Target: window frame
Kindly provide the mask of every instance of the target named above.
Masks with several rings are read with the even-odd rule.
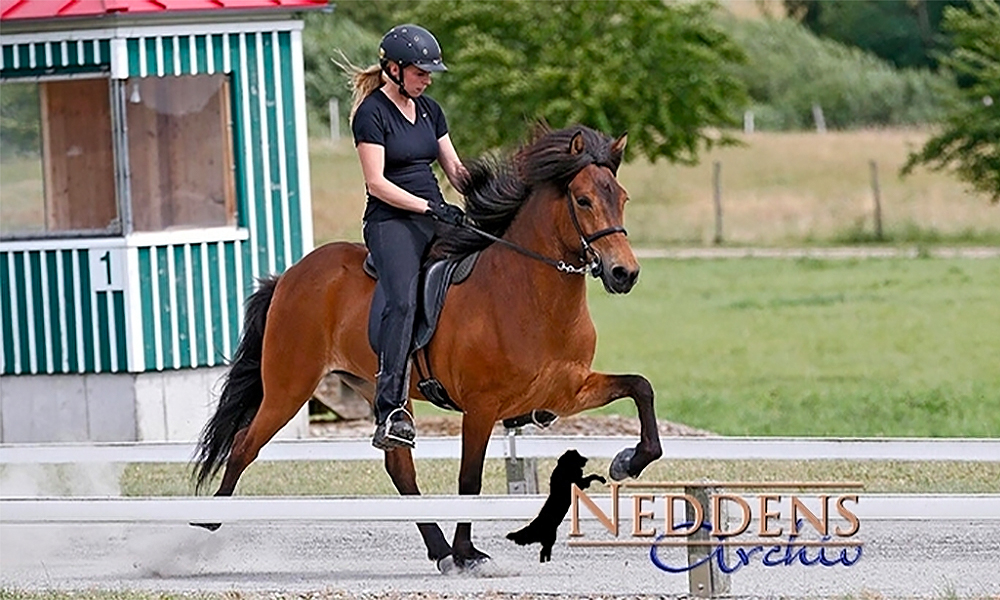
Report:
[[[236,155],[232,100],[232,75],[227,73],[223,74],[221,106],[225,116],[223,129],[221,133],[227,163],[223,183],[227,195],[225,224],[179,226],[161,231],[138,231],[134,230],[129,149],[127,110],[128,94],[127,79],[115,78],[107,68],[98,71],[3,77],[0,83],[36,83],[89,79],[107,79],[112,146],[112,172],[114,183],[116,218],[107,229],[67,229],[48,231],[16,231],[0,234],[0,243],[36,240],[66,240],[90,238],[156,237],[184,232],[212,230],[218,233],[230,231],[242,239],[239,215],[239,194],[236,182]],[[40,139],[39,148],[43,177],[43,198],[48,201],[48,189],[44,182],[46,170],[44,140]]]

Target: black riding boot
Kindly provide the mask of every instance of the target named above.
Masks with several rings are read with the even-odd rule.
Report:
[[[383,359],[376,383],[375,413],[376,417],[376,427],[372,440],[372,446],[382,450],[389,450],[400,447],[414,448],[416,434],[414,418],[406,409],[409,373],[409,365],[408,361],[401,367],[391,368]]]

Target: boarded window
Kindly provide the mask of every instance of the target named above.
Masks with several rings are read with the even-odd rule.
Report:
[[[126,112],[133,229],[137,231],[157,231],[178,228],[235,225],[235,197],[233,185],[231,138],[229,127],[229,103],[227,78],[223,75],[198,75],[166,78],[133,78],[126,82]]]
[[[0,232],[6,237],[68,233],[116,233],[121,231],[117,208],[115,184],[115,170],[108,79],[99,78],[41,82],[4,82],[3,87],[3,118],[0,122],[0,157],[4,190],[0,210]]]

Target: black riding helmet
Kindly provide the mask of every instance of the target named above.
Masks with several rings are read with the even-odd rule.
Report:
[[[403,68],[410,65],[414,65],[426,72],[446,71],[447,67],[441,57],[441,48],[434,36],[428,30],[413,24],[397,25],[384,35],[379,48],[379,57],[381,68],[392,81],[398,85],[402,95],[409,97],[404,87],[401,73]],[[400,78],[393,77],[388,67],[389,63],[395,63],[400,67]]]

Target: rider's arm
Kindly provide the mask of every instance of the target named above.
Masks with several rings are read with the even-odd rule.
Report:
[[[418,213],[425,213],[428,208],[428,201],[410,193],[386,179],[384,175],[385,153],[384,146],[367,142],[363,142],[356,145],[367,189],[371,195],[395,207]]]
[[[439,153],[438,159],[449,181],[456,190],[462,190],[464,180],[468,177],[468,173],[460,159],[450,139],[450,135],[447,133],[438,139]]]

